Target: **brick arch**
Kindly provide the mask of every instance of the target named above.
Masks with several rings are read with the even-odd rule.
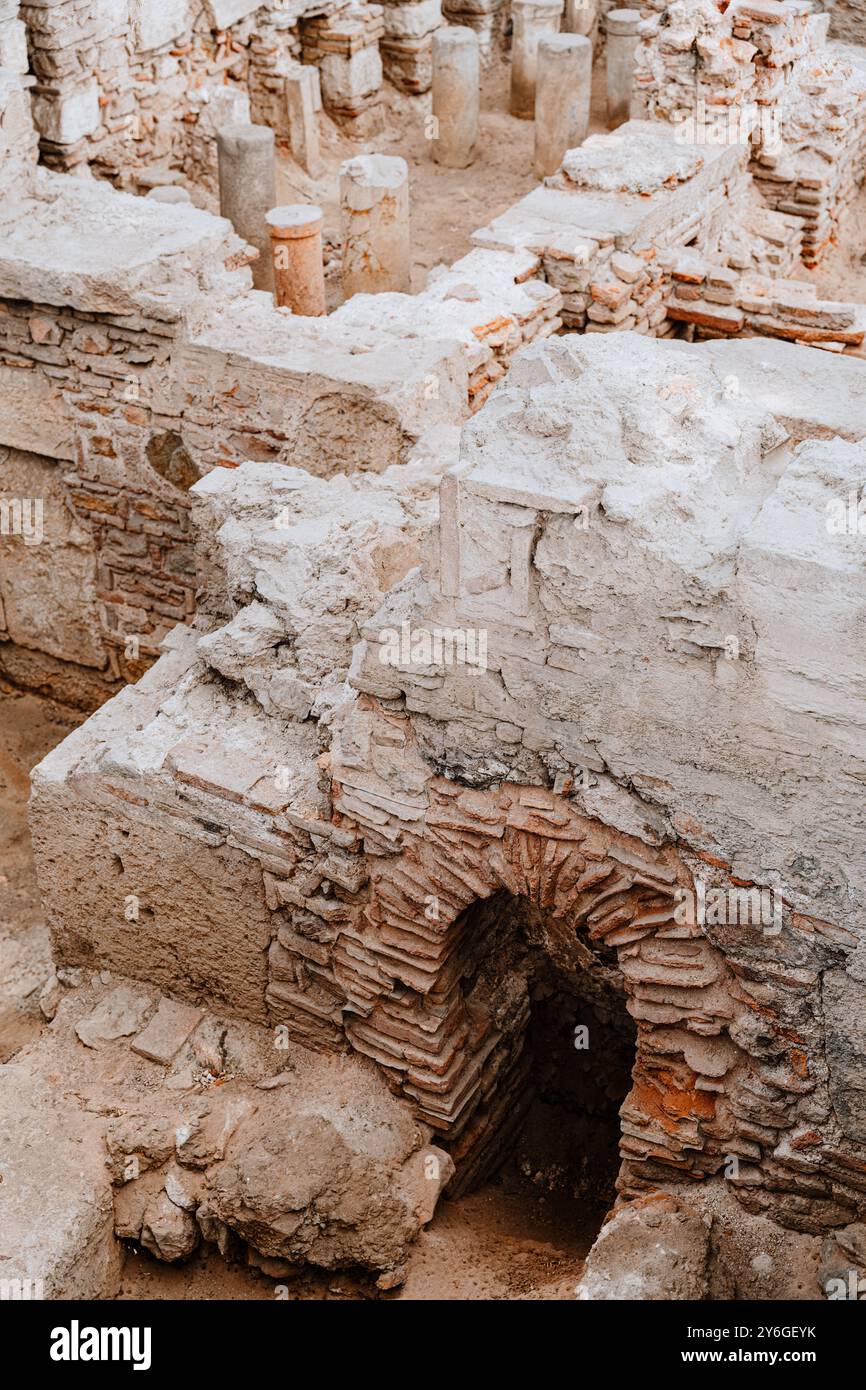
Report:
[[[628,1194],[688,1175],[699,1179],[721,1167],[726,1149],[717,1113],[725,1079],[739,1067],[746,1056],[724,1033],[734,1008],[728,993],[733,977],[723,957],[700,930],[674,921],[676,889],[693,887],[691,875],[674,847],[654,848],[581,815],[566,798],[546,789],[504,784],[485,792],[467,789],[440,777],[427,783],[423,822],[402,834],[398,853],[371,857],[368,897],[360,920],[338,941],[336,975],[351,1005],[345,1015],[347,1037],[357,1050],[374,1058],[424,1117],[468,1162],[496,1117],[487,1113],[508,1040],[497,1036],[495,1022],[473,1013],[461,987],[474,956],[468,908],[500,891],[528,900],[546,916],[548,950],[556,963],[593,968],[599,948],[614,949],[638,1032],[633,1087],[622,1109],[620,1188]]]

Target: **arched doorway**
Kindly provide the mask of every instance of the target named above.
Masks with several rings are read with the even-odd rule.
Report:
[[[547,790],[501,784],[482,793],[434,777],[428,782],[423,828],[403,833],[400,850],[371,858],[369,886],[356,922],[340,934],[335,975],[349,1002],[343,1014],[349,1043],[381,1065],[457,1163],[454,1190],[469,1190],[493,1170],[526,1114],[527,1068],[543,1105],[562,1101],[581,1117],[590,1151],[591,1073],[579,1082],[550,1064],[550,1032],[593,1067],[593,1035],[618,1062],[601,1086],[610,1108],[599,1106],[598,1130],[619,1112],[620,1191],[626,1198],[689,1178],[700,1180],[723,1164],[731,1118],[722,1093],[742,1055],[725,1034],[734,1010],[730,969],[699,926],[677,920],[677,902],[693,881],[674,847],[648,845],[580,814],[565,798]],[[590,1047],[574,1049],[574,1027],[586,1022]]]
[[[469,1016],[493,1020],[498,1034],[498,1061],[491,1057],[489,1094],[482,1097],[467,1127],[447,1144],[458,1166],[452,1194],[469,1192],[494,1178],[513,1191],[523,1188],[553,1207],[591,1239],[615,1199],[620,1162],[620,1107],[631,1089],[637,1032],[626,1006],[625,982],[614,950],[601,944],[581,950],[579,959],[551,949],[551,924],[544,911],[525,899],[502,890],[466,909],[458,925],[472,946],[462,987]],[[569,1203],[579,1203],[579,1209],[569,1213]]]

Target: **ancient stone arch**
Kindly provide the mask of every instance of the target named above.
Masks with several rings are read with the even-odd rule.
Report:
[[[375,1060],[457,1159],[459,1186],[484,1169],[509,1102],[509,1076],[520,1041],[465,989],[486,942],[473,938],[472,906],[502,891],[533,904],[544,917],[544,947],[557,966],[591,972],[618,970],[638,1033],[631,1087],[621,1111],[619,1190],[626,1197],[722,1173],[745,1205],[805,1229],[851,1220],[859,1199],[848,1183],[855,1157],[828,1115],[826,1068],[816,1026],[822,1006],[814,986],[839,953],[841,939],[828,925],[784,909],[784,930],[758,920],[718,923],[693,919],[698,883],[733,896],[750,889],[717,857],[667,843],[654,846],[583,814],[571,799],[568,777],[552,788],[503,782],[478,790],[434,774],[418,751],[411,718],[362,695],[335,744],[330,787],[339,835],[356,833],[369,878],[335,940],[333,980],[342,995],[341,1019],[350,1046]],[[375,776],[376,745],[401,748],[390,785]]]
[[[436,777],[429,784],[423,835],[408,835],[400,854],[372,861],[369,898],[356,930],[342,933],[336,977],[360,1009],[361,974],[352,961],[355,941],[376,956],[382,978],[365,1012],[354,1020],[347,1014],[347,1034],[353,1046],[385,1066],[428,1122],[467,1153],[498,1120],[492,1093],[497,1075],[506,1070],[514,1040],[469,1006],[462,986],[483,943],[473,942],[465,917],[472,904],[502,889],[541,908],[548,926],[546,948],[556,962],[572,969],[606,970],[600,950],[614,951],[639,1029],[633,1088],[623,1112],[624,1185],[638,1187],[641,1180],[629,1168],[630,1154],[669,1173],[702,1175],[719,1167],[725,1147],[717,1115],[717,1083],[743,1065],[744,1054],[725,1034],[736,1007],[727,991],[733,977],[721,954],[695,926],[677,924],[675,889],[689,890],[692,876],[671,846],[654,850],[578,813],[565,796],[543,789],[504,784],[487,792],[471,790]],[[667,1002],[652,1005],[653,990]]]

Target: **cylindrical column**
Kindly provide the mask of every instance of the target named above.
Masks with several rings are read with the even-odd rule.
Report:
[[[512,21],[513,25],[510,106],[511,114],[522,119],[533,119],[535,112],[537,49],[539,38],[544,34],[557,33],[564,0],[512,0]]]
[[[565,0],[565,8],[562,27],[564,32],[587,36],[591,34],[597,16],[599,0]]]
[[[274,133],[269,127],[240,123],[229,123],[217,131],[220,213],[230,220],[239,236],[259,250],[259,257],[252,267],[254,284],[258,289],[273,290],[273,277],[268,234],[265,219],[267,213],[276,203],[274,160]]]
[[[317,205],[282,205],[267,212],[266,221],[271,243],[276,305],[290,307],[294,314],[302,316],[323,316],[326,312],[325,290],[322,247],[323,212]]]
[[[432,43],[432,112],[435,122],[432,145],[432,156],[434,161],[448,167],[465,168],[473,161],[477,144],[480,100],[479,47],[476,34],[467,26],[441,27],[434,33]]]
[[[559,168],[566,151],[582,144],[589,127],[593,52],[590,40],[580,34],[543,35],[538,44],[535,119],[535,172],[540,179],[552,174]]]
[[[639,10],[627,9],[617,9],[608,12],[605,19],[608,111],[608,126],[612,129],[629,120],[640,15]]]
[[[342,286],[346,299],[357,293],[374,293],[392,291],[408,293],[410,289],[411,267],[408,167],[404,158],[374,154],[356,156],[340,166],[340,193],[343,234]]]

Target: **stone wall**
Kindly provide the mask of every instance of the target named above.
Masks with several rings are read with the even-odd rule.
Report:
[[[225,221],[196,210],[118,194],[107,184],[36,171],[25,78],[10,75],[2,89],[7,146],[0,169],[10,191],[0,219],[0,363],[6,407],[0,418],[0,445],[59,462],[53,505],[61,498],[87,543],[100,616],[101,647],[91,658],[109,683],[135,675],[156,655],[164,632],[196,610],[186,490],[213,467],[234,467],[246,460],[296,464],[314,476],[382,470],[408,460],[419,446],[450,459],[451,444],[436,437],[479,409],[523,348],[564,328],[590,333],[635,331],[655,337],[768,335],[859,353],[866,331],[862,307],[818,300],[812,287],[785,280],[800,248],[798,219],[761,208],[749,186],[745,149],[682,146],[662,124],[633,122],[612,136],[594,137],[568,156],[561,172],[473,236],[476,248],[449,268],[437,268],[420,294],[355,295],[325,319],[297,319],[275,308],[270,295],[250,290],[247,264],[255,253],[234,237]],[[37,548],[20,548],[19,563],[8,573],[7,604],[38,567]],[[22,680],[35,661],[6,643],[6,676]],[[31,650],[60,654],[34,634]],[[87,627],[93,614],[84,604],[80,621]]]
[[[99,681],[60,674],[56,693],[77,703],[95,702],[100,680],[105,691],[120,678],[136,678],[156,653],[163,634],[194,611],[194,587],[185,490],[199,473],[181,446],[168,379],[171,354],[209,298],[229,297],[249,283],[248,252],[227,223],[187,207],[178,209],[115,193],[109,186],[48,174],[19,163],[9,166],[0,240],[0,364],[4,385],[0,440],[16,461],[3,481],[14,497],[38,501],[51,542],[51,563],[42,542],[27,546],[22,535],[9,534],[5,542],[17,558],[4,577],[7,616],[40,606],[41,624],[7,621],[6,637],[15,645],[98,675]],[[4,645],[4,668],[15,678],[26,658]],[[80,602],[78,620],[71,624],[62,615]]]
[[[768,207],[803,220],[803,261],[816,266],[836,239],[839,222],[866,176],[866,55],[859,49],[826,43],[828,17],[794,1],[764,0],[757,4],[733,3],[723,13],[707,0],[645,0],[636,68],[634,113],[680,124],[683,140],[711,145],[745,141],[751,148],[751,170]]]
[[[482,248],[522,249],[539,257],[539,273],[562,294],[560,316],[565,327],[589,333],[633,330],[657,338],[689,333],[704,336],[738,336],[754,333],[860,353],[866,332],[866,312],[861,305],[820,301],[812,284],[788,278],[796,273],[802,251],[802,221],[791,213],[769,210],[751,185],[747,168],[748,146],[739,142],[710,147],[684,142],[659,122],[631,121],[611,135],[589,137],[579,149],[567,152],[561,170],[472,237]]]
[[[359,1052],[374,1060],[456,1162],[456,1190],[487,1173],[528,1093],[524,1049],[531,1003],[522,974],[499,970],[489,922],[473,908],[503,892],[533,904],[537,946],[562,970],[597,980],[601,999],[621,996],[638,1028],[632,1088],[621,1112],[622,1195],[724,1176],[740,1203],[800,1231],[843,1226],[864,1214],[866,1093],[850,1030],[863,1003],[857,674],[835,639],[863,616],[863,558],[855,539],[830,533],[825,511],[862,475],[864,365],[774,343],[653,344],[632,336],[567,340],[530,349],[464,430],[460,465],[440,475],[431,458],[390,471],[319,480],[277,464],[214,471],[194,487],[201,603],[195,629],[172,632],[157,665],[51,753],[34,773],[33,832],[45,902],[59,960],[129,973],[196,1002],[213,997],[235,1014],[276,1025],[313,1050]],[[705,909],[707,902],[753,905],[744,915]],[[451,656],[428,645],[445,634]]]
[[[130,188],[139,169],[158,163],[181,169],[196,183],[213,187],[216,169],[215,134],[221,124],[247,118],[273,127],[278,139],[291,139],[284,78],[296,71],[302,51],[301,20],[318,16],[341,31],[337,11],[347,12],[347,0],[143,0],[104,0],[83,6],[71,0],[48,4],[35,0],[21,6],[31,70],[37,79],[32,98],[44,163],[65,171],[90,165],[96,173]],[[368,107],[377,103],[381,66],[359,88],[346,57],[306,56],[305,61],[323,61],[323,96],[338,116],[354,94]],[[374,5],[348,7],[367,24],[378,11]],[[376,36],[371,39],[373,68],[379,63]]]

